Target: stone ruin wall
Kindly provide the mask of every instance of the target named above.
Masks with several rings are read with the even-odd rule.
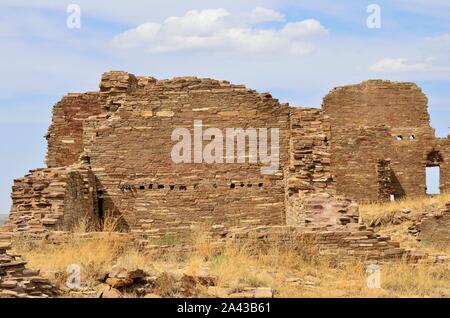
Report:
[[[58,289],[47,279],[40,276],[40,271],[26,268],[26,263],[16,255],[7,253],[7,249],[0,247],[0,298],[48,298],[58,296]]]
[[[450,242],[450,201],[437,213],[431,214],[427,214],[414,225],[412,229],[416,231],[417,238],[420,243],[426,245],[432,245],[436,246],[442,245],[444,246]]]
[[[100,97],[105,114],[88,118],[85,122],[84,144],[92,169],[98,180],[98,190],[103,198],[102,205],[105,213],[120,214],[126,222],[126,227],[133,232],[152,239],[176,236],[188,232],[193,225],[208,223],[219,233],[229,226],[283,224],[285,216],[285,185],[283,169],[288,166],[289,132],[289,106],[280,104],[268,94],[259,94],[240,85],[232,85],[227,82],[192,77],[158,81],[151,78],[137,78],[127,73],[105,73],[101,84]],[[225,128],[279,128],[280,172],[274,175],[261,175],[261,164],[240,163],[232,164],[209,164],[205,163],[175,164],[171,157],[172,146],[177,142],[171,141],[172,131],[176,128],[188,128],[193,136],[194,120],[202,120],[203,131],[210,127],[218,128],[225,134]]]
[[[440,156],[439,160],[440,172],[440,187],[441,193],[448,192],[450,191],[450,135],[446,138],[439,138],[433,150],[436,150]]]
[[[289,225],[297,231],[312,231],[322,237],[327,247],[337,246],[350,254],[355,252],[380,257],[401,255],[405,252],[387,238],[378,236],[370,229],[358,228],[358,207],[349,198],[360,201],[386,200],[394,192],[397,196],[424,194],[425,165],[437,164],[441,166],[441,189],[448,189],[449,139],[435,139],[426,110],[426,98],[414,84],[373,81],[333,90],[324,100],[323,109],[293,108],[279,102],[266,93],[259,94],[240,85],[233,85],[227,82],[191,77],[157,80],[151,77],[139,77],[123,72],[111,72],[103,74],[99,93],[70,94],[55,106],[52,125],[47,136],[49,143],[47,161],[49,168],[34,170],[22,179],[16,180],[13,189],[13,205],[8,225],[10,231],[39,233],[57,229],[68,230],[83,216],[101,219],[109,214],[122,218],[121,227],[144,241],[182,236],[188,233],[194,225],[209,224],[215,234],[228,238],[236,228],[276,230],[277,226]],[[188,128],[193,137],[194,120],[202,120],[204,130],[211,127],[220,128],[224,134],[225,128],[279,128],[280,172],[274,175],[261,175],[261,163],[211,164],[202,163],[174,164],[170,156],[173,144],[171,134],[174,128]],[[439,156],[430,158],[429,154],[437,151]],[[371,232],[364,236],[357,231]],[[410,104],[410,112],[403,111]],[[395,140],[401,134],[404,140]]]
[[[290,154],[289,170],[287,174],[286,185],[286,224],[293,225],[322,227],[335,226],[352,222],[357,222],[357,211],[353,211],[348,200],[334,196],[335,192],[335,182],[331,173],[330,132],[329,119],[321,109],[307,108],[292,108],[290,121],[291,125]]]
[[[52,114],[52,123],[45,137],[48,142],[48,149],[46,162],[48,167],[62,167],[71,165],[79,161],[79,157],[83,152],[84,148],[83,141],[83,126],[84,122],[88,117],[99,114],[101,112],[98,93],[93,92],[89,93],[79,94],[75,93],[69,94],[64,97],[54,106]]]
[[[300,193],[304,195],[311,193],[318,192],[335,193],[335,183],[331,174],[330,133],[329,118],[323,114],[323,110],[311,108],[292,108],[290,122],[291,135],[289,152],[290,156],[289,171],[287,182],[287,194]]]
[[[13,203],[6,228],[13,232],[39,236],[44,235],[47,231],[62,230],[70,230],[74,227],[79,226],[80,222],[97,219],[97,206],[95,177],[88,168],[72,166],[73,167],[49,168],[31,170],[29,174],[22,178],[14,181],[12,196]]]
[[[386,200],[393,194],[397,199],[406,196],[420,196],[426,194],[426,182],[425,167],[436,164],[441,165],[441,192],[445,192],[448,188],[449,177],[447,168],[448,162],[442,159],[448,155],[448,140],[435,138],[434,129],[430,128],[427,106],[427,98],[414,83],[400,83],[376,80],[364,82],[360,84],[336,88],[325,97],[323,103],[323,111],[330,117],[331,135],[332,171],[336,178],[337,192],[360,202]],[[390,174],[388,178],[377,168],[382,161],[387,161]],[[439,151],[440,161],[434,163],[430,161],[428,154]]]

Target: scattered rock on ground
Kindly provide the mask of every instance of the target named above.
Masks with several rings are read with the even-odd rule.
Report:
[[[25,269],[26,262],[22,261],[19,256],[8,254],[4,248],[0,248],[0,298],[44,298],[53,297],[58,294],[57,288],[47,279],[39,276],[39,270],[35,270]]]

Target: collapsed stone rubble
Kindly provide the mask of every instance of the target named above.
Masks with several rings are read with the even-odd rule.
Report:
[[[26,269],[26,262],[22,261],[19,256],[10,254],[8,254],[5,248],[0,247],[0,298],[46,298],[58,296],[58,290],[49,280],[40,276],[39,270]]]
[[[95,287],[97,298],[123,298],[130,294],[143,298],[182,297],[198,297],[198,296],[218,298],[274,298],[275,292],[271,287],[248,287],[234,288],[218,287],[216,277],[204,275],[192,275],[163,272],[156,275],[150,275],[139,269],[135,268],[127,268],[115,266],[112,271],[99,278],[100,284]]]

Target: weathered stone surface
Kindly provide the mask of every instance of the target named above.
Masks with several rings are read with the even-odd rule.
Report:
[[[343,247],[348,255],[367,255],[372,258],[397,256],[403,253],[393,241],[372,234],[357,235],[358,208],[349,198],[359,201],[388,200],[391,196],[416,195],[425,193],[425,167],[440,165],[441,169],[441,191],[447,190],[450,185],[450,138],[436,138],[429,122],[426,97],[415,84],[383,81],[369,81],[356,85],[336,88],[325,97],[322,109],[291,107],[280,102],[267,93],[261,93],[224,81],[187,77],[159,80],[149,77],[137,77],[126,72],[114,71],[102,75],[99,91],[82,94],[70,94],[55,105],[48,135],[47,168],[31,170],[24,178],[15,180],[12,193],[13,205],[4,232],[45,237],[58,230],[68,230],[85,218],[100,224],[107,214],[120,220],[118,228],[144,244],[149,241],[154,246],[171,246],[187,237],[192,230],[203,224],[208,224],[209,237],[226,238],[233,228],[285,227],[282,231],[289,232],[291,226],[321,234],[317,244],[329,246],[329,251],[336,246]],[[228,128],[245,129],[278,129],[279,172],[272,174],[262,174],[263,161],[251,162],[248,152],[242,162],[211,162],[175,163],[171,155],[173,146],[172,133],[175,128],[185,128],[193,135],[200,122],[202,129],[216,128],[224,134]],[[116,287],[128,284],[134,277],[123,277],[119,273],[110,277],[110,283]],[[0,247],[9,243],[0,237]]]
[[[102,293],[98,295],[98,298],[123,298],[123,294],[118,290],[114,288],[109,289],[111,290],[106,290],[102,292]]]
[[[132,279],[130,280],[142,279],[145,275],[144,271],[140,269],[136,268],[127,268],[129,269],[119,266],[114,266],[108,276],[112,278],[125,279]]]
[[[45,298],[57,296],[58,292],[55,286],[52,285],[48,279],[38,276],[40,271],[25,269],[26,262],[21,261],[17,256],[8,254],[5,249],[0,249],[0,298],[6,297],[13,298]]]
[[[98,285],[95,288],[97,298],[106,298],[105,296],[113,298],[116,296],[122,296],[122,292],[131,292],[139,297],[148,298],[175,297],[192,297],[200,294],[205,289],[215,286],[216,282],[216,278],[209,276],[196,276],[163,272],[155,276],[150,276],[143,271],[135,268],[131,269],[127,269],[115,266],[113,270],[107,275],[108,277]],[[112,278],[111,275],[118,276],[122,276],[122,278]],[[136,278],[131,279],[132,275]]]
[[[434,244],[436,245],[448,243],[450,242],[450,203],[447,203],[445,207],[442,210],[435,214],[428,214],[424,216],[418,220],[416,220],[414,226],[410,230],[411,233],[416,235],[421,244],[427,245]]]
[[[82,222],[94,224],[98,222],[97,195],[96,190],[95,177],[87,166],[75,165],[70,167],[38,169],[32,171],[23,178],[14,181],[12,197],[13,203],[7,225],[15,232],[25,232],[43,236],[46,230],[68,230]]]
[[[389,200],[391,195],[397,199],[406,196],[425,196],[426,184],[425,166],[440,166],[441,170],[440,186],[442,192],[450,190],[450,138],[436,138],[433,127],[431,129],[427,107],[428,98],[415,83],[404,83],[376,80],[371,80],[359,84],[334,88],[323,100],[323,111],[329,118],[331,137],[330,144],[332,173],[335,177],[337,192],[357,201],[368,201]]]
[[[119,289],[125,287],[131,286],[133,284],[133,280],[128,278],[107,278],[106,280],[106,284],[110,285],[113,288]]]

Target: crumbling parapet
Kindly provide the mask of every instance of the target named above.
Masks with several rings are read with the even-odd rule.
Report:
[[[87,167],[71,166],[70,167],[37,169],[31,170],[29,174],[22,178],[14,181],[12,196],[13,203],[8,220],[5,227],[14,233],[23,233],[33,235],[45,235],[48,231],[59,230],[69,230],[76,226],[82,221],[94,221],[98,220],[95,177]]]

